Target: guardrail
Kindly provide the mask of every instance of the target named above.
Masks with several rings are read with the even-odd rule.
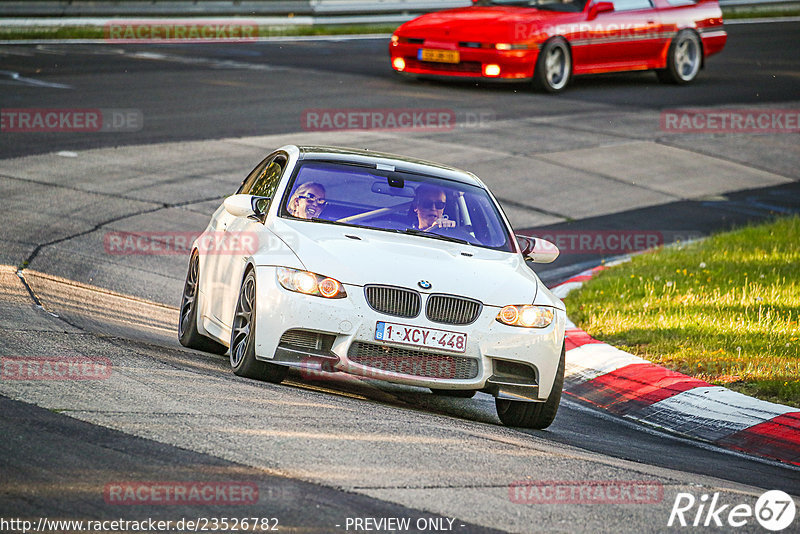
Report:
[[[123,1],[105,0],[86,1],[42,0],[0,0],[0,16],[11,17],[38,16],[100,17],[127,16],[285,16],[293,15],[316,16],[371,14],[411,14],[470,5],[471,0],[377,0],[368,2],[361,0],[205,0],[153,0],[147,1],[127,0]]]
[[[370,22],[369,17],[390,15],[411,16],[427,12],[471,5],[471,0],[233,0],[31,0],[0,0],[0,17],[155,17],[178,16],[279,16],[283,17],[308,16],[315,18],[364,16],[364,22]],[[800,0],[718,0],[721,6],[732,10],[795,7],[800,6]]]

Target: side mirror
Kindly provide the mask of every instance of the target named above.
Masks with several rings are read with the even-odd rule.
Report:
[[[265,197],[242,194],[238,194],[229,197],[224,200],[223,205],[227,212],[237,217],[251,217],[259,219],[264,215],[269,198]]]
[[[603,13],[612,12],[615,10],[613,2],[603,1],[599,1],[591,5],[589,12],[589,19],[593,19],[599,14]]]
[[[560,252],[557,246],[547,240],[520,235],[516,235],[516,237],[522,253],[526,260],[532,261],[535,263],[553,263],[558,257]]]

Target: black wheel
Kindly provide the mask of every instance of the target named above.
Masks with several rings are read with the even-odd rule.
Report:
[[[662,83],[685,84],[695,79],[701,67],[703,55],[701,42],[697,34],[690,30],[682,30],[675,37],[670,45],[667,58],[667,65],[665,69],[655,71],[658,78]]]
[[[551,93],[556,93],[562,91],[568,83],[572,72],[571,52],[568,44],[563,38],[557,37],[546,42],[541,49],[536,64],[533,77],[533,83],[536,88]]]
[[[458,398],[463,398],[467,399],[471,398],[475,395],[476,391],[474,390],[455,390],[435,389],[431,388],[431,390],[434,395]]]
[[[193,253],[190,259],[189,266],[182,297],[178,329],[179,340],[182,345],[193,349],[219,354],[223,354],[228,350],[225,346],[199,333],[197,329],[197,300],[199,277],[199,258],[197,253]]]
[[[230,348],[230,363],[235,374],[242,377],[279,383],[285,378],[288,372],[288,367],[260,361],[255,358],[256,291],[256,278],[253,270],[249,270],[246,275],[241,287],[235,311]]]
[[[495,399],[497,413],[502,423],[507,426],[540,429],[547,428],[554,421],[559,405],[563,387],[565,360],[565,347],[563,345],[559,364],[551,393],[545,402],[534,402],[514,401],[503,399]]]

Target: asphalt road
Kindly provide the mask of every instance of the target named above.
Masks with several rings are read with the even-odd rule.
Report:
[[[262,510],[282,517],[282,523],[299,531],[333,531],[343,516],[447,516],[458,519],[464,532],[488,528],[516,531],[620,531],[663,530],[676,492],[721,492],[723,502],[752,502],[761,490],[777,488],[800,496],[800,477],[795,469],[722,451],[643,428],[566,399],[554,425],[545,432],[525,432],[499,427],[491,399],[481,395],[470,401],[436,398],[423,391],[360,380],[309,382],[296,376],[285,386],[257,384],[232,377],[223,358],[186,351],[175,342],[173,306],[179,295],[184,258],[112,257],[103,251],[103,232],[109,229],[198,228],[219,200],[282,135],[302,131],[301,114],[309,108],[446,108],[492,116],[488,128],[433,135],[355,137],[332,133],[319,138],[411,152],[477,169],[527,229],[652,229],[694,235],[800,209],[797,135],[669,137],[651,126],[663,108],[710,105],[791,107],[798,98],[800,24],[729,26],[729,47],[708,63],[697,84],[679,88],[659,85],[651,74],[585,77],[558,98],[529,92],[525,87],[406,82],[388,72],[384,40],[185,46],[56,45],[0,47],[0,68],[59,88],[0,78],[1,107],[134,109],[142,113],[144,128],[130,133],[67,134],[3,133],[0,158],[76,150],[78,158],[43,156],[1,161],[0,186],[7,207],[0,221],[0,262],[15,266],[29,260],[30,269],[162,303],[162,307],[30,274],[27,281],[50,314],[37,307],[12,270],[5,273],[0,307],[0,355],[101,355],[111,360],[116,374],[104,384],[33,384],[2,382],[1,430],[13,437],[2,444],[0,516],[105,518],[122,508],[104,505],[101,488],[111,480],[253,480],[270,500]],[[665,487],[664,500],[649,507],[609,505],[520,505],[509,501],[508,484],[525,478],[559,480],[657,480]],[[586,168],[598,147],[647,153],[629,167],[646,166],[651,155],[671,161],[659,183],[625,182],[610,173],[594,191],[585,187],[598,177]],[[606,254],[567,254],[542,275],[552,282]],[[123,510],[125,517],[219,514],[219,509],[146,507]],[[512,193],[526,185],[532,161],[545,184],[526,198]],[[198,145],[179,142],[247,136],[270,136]],[[678,167],[701,192],[685,191]],[[706,165],[717,165],[712,176],[700,183]],[[560,187],[572,187],[565,196],[547,196]]]
[[[3,133],[0,157],[93,147],[300,132],[302,113],[309,108],[410,108],[431,107],[491,113],[498,119],[550,116],[606,106],[657,110],[674,107],[738,104],[766,104],[799,98],[797,73],[800,68],[800,22],[727,26],[730,40],[722,53],[709,59],[707,66],[693,85],[678,87],[659,84],[652,73],[607,75],[577,78],[570,89],[558,97],[533,93],[526,85],[477,85],[466,83],[407,82],[397,78],[388,65],[387,39],[211,45],[74,45],[0,46],[0,69],[41,82],[68,85],[70,89],[35,86],[0,74],[0,102],[3,108],[87,108],[140,110],[146,126],[138,132],[65,134]]]

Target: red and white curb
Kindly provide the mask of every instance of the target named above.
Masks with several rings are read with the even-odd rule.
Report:
[[[678,434],[728,448],[800,466],[800,409],[756,399],[665,368],[596,340],[568,320],[566,335],[567,350],[564,393],[623,417]],[[561,299],[606,267],[601,266],[585,271],[551,289]]]

